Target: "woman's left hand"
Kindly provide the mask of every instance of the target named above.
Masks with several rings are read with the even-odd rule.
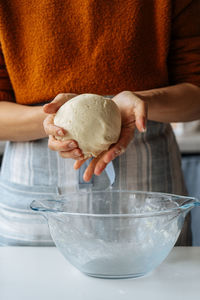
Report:
[[[97,157],[92,159],[89,165],[85,171],[83,178],[85,181],[89,181],[93,174],[100,175],[107,165],[110,162],[125,151],[134,136],[135,126],[141,132],[145,132],[146,128],[147,116],[147,103],[142,100],[132,92],[128,91],[124,91],[114,96],[112,100],[116,103],[121,113],[122,121],[121,133],[118,142],[115,144],[111,145],[110,149],[102,153]],[[76,161],[74,165],[74,169],[79,169],[82,164],[87,160]]]

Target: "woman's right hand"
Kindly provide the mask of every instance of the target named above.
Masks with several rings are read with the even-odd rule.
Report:
[[[45,132],[49,137],[48,146],[51,150],[56,151],[58,151],[61,157],[66,158],[71,158],[77,160],[79,160],[83,159],[83,155],[81,150],[78,146],[78,143],[74,140],[66,140],[64,141],[58,140],[54,137],[56,136],[63,137],[67,134],[66,130],[55,125],[54,124],[54,118],[55,114],[60,107],[66,102],[72,98],[76,96],[76,94],[72,94],[66,93],[64,94],[59,94],[55,97],[53,101],[47,104],[45,104],[43,108],[44,112],[48,114],[43,123]]]

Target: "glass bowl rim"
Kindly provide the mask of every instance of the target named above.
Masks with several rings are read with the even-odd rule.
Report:
[[[64,194],[56,196],[55,199],[51,200],[47,199],[33,200],[30,205],[30,209],[43,213],[54,213],[62,215],[84,216],[93,217],[102,217],[106,218],[117,217],[131,217],[138,218],[151,217],[165,215],[175,213],[179,214],[184,211],[189,210],[196,205],[200,206],[200,201],[193,197],[186,196],[167,193],[157,192],[142,191],[130,190],[116,190],[108,189],[110,190],[98,191],[85,191],[81,192],[79,191],[71,192]],[[38,205],[38,203],[46,202],[63,203],[67,201],[66,197],[70,198],[70,195],[75,195],[79,194],[84,195],[104,193],[112,193],[122,193],[143,194],[160,196],[173,201],[173,198],[177,200],[185,200],[181,205],[177,205],[177,207],[171,207],[173,208],[158,211],[144,212],[140,213],[140,212],[112,214],[100,214],[90,213],[72,212],[62,211],[58,209],[49,209]]]

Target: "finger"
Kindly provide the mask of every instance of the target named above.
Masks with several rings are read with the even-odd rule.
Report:
[[[145,132],[146,130],[147,116],[148,106],[146,102],[142,101],[140,101],[136,106],[134,112],[135,110],[135,121],[137,129],[141,132]]]
[[[63,94],[58,94],[53,100],[53,101],[49,103],[44,105],[43,108],[44,112],[47,113],[51,114],[56,113],[59,108],[66,102],[76,96],[77,96],[77,94],[67,93],[61,93]]]
[[[74,149],[76,150],[68,151],[63,151],[59,152],[60,156],[63,158],[69,158],[77,160],[80,160],[78,159],[82,160],[84,157],[81,150],[79,149]]]
[[[86,169],[83,176],[84,181],[86,181],[87,182],[91,180],[93,173],[94,175],[94,170],[97,162],[99,158],[97,157],[98,158],[93,158],[89,165]]]
[[[102,171],[103,172],[107,165],[103,159],[103,158],[99,160],[96,165],[94,170],[94,174],[98,176],[101,175]]]
[[[75,170],[78,170],[85,162],[88,158],[85,159],[79,160],[77,160],[74,164],[74,166],[73,166]]]
[[[122,128],[121,132],[120,137],[117,143],[112,146],[111,147],[102,157],[97,164],[95,171],[95,174],[98,173],[98,167],[100,170],[103,166],[103,161],[106,165],[118,156],[125,152],[126,149],[131,140],[133,139],[134,135],[134,128]]]
[[[79,150],[81,151],[78,147],[78,145],[76,141],[72,140],[63,141],[55,139],[51,134],[49,137],[48,146],[51,150],[56,151],[71,151],[77,149],[75,150]]]
[[[64,137],[62,136],[66,135],[66,130],[64,130],[64,129],[57,126],[53,124],[54,116],[52,115],[50,115],[46,117],[43,123],[44,129],[47,135],[59,136]]]
[[[94,171],[99,160],[101,160],[101,159],[104,155],[105,151],[103,152],[97,157],[92,159],[92,160],[87,168],[84,173],[83,179],[87,182],[88,181],[92,178],[92,176],[94,173]],[[98,174],[99,176],[101,172],[99,172]]]

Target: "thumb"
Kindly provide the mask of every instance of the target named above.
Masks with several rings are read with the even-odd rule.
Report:
[[[140,132],[144,132],[146,131],[146,127],[148,111],[148,104],[142,100],[139,100],[134,110],[135,112],[135,123],[137,128]]]
[[[76,96],[77,96],[77,94],[67,93],[61,93],[63,94],[58,94],[53,100],[53,101],[49,103],[44,105],[43,108],[43,110],[45,113],[52,114],[56,113],[61,106],[66,102],[72,98]]]

